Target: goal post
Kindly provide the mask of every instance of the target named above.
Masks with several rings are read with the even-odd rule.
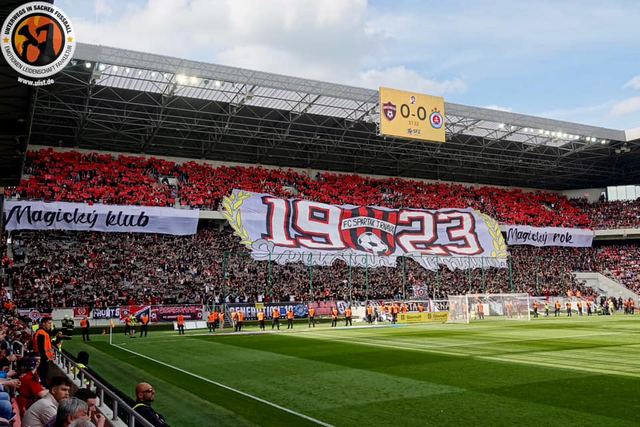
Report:
[[[527,293],[497,294],[485,294],[470,294],[454,296],[449,296],[450,322],[467,323],[472,320],[477,320],[481,321],[490,318],[494,319],[530,321],[531,306],[530,297]]]

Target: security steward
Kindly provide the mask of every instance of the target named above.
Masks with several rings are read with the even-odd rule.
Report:
[[[39,329],[36,332],[33,339],[33,348],[40,358],[40,364],[37,371],[41,382],[46,386],[48,379],[49,366],[54,362],[54,351],[51,340],[51,337],[53,321],[50,317],[44,317],[41,321]]]
[[[280,315],[280,309],[276,307],[276,308],[273,309],[272,314],[272,331],[276,325],[278,330],[280,329],[280,321],[279,323]]]
[[[80,322],[82,337],[83,341],[90,341],[89,330],[90,325],[87,317],[85,316]]]
[[[287,329],[293,329],[293,327],[294,313],[292,308],[289,308],[287,311],[286,316],[287,314]]]
[[[331,310],[331,327],[336,327],[337,325],[338,315],[338,311],[336,307],[333,307]]]
[[[184,315],[180,314],[178,314],[176,319],[178,330],[179,335],[184,335],[184,331],[185,321]]]
[[[148,327],[150,319],[148,314],[143,314],[140,319],[141,325],[140,333],[140,337],[146,337],[148,334]]]
[[[345,311],[345,326],[352,326],[352,310],[350,305]]]
[[[210,332],[214,332],[215,330],[215,324],[216,320],[215,311],[213,311],[209,313],[207,320],[207,325]]]
[[[313,326],[315,329],[315,317],[316,311],[314,307],[309,307],[308,311],[309,319],[309,328],[311,328]]]

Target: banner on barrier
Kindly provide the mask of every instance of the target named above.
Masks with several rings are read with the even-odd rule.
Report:
[[[507,225],[502,227],[507,235],[507,245],[529,245],[541,247],[546,246],[581,247],[591,247],[595,233],[589,229],[564,228],[556,227],[535,227],[520,225]]]
[[[416,313],[398,314],[398,323],[409,323],[432,322],[446,322],[448,319],[448,312],[423,312],[421,313]]]
[[[83,231],[156,233],[178,235],[191,235],[196,233],[200,210],[178,209],[164,207],[128,206],[58,202],[51,202],[11,200],[4,203],[4,215],[6,230],[64,230]]]
[[[281,319],[286,319],[286,314],[289,309],[293,309],[295,318],[306,318],[308,315],[308,309],[307,304],[298,302],[293,302],[289,303],[234,303],[226,304],[230,312],[237,311],[243,311],[245,320],[257,320],[257,315],[258,311],[265,311],[265,319],[272,319],[272,315],[274,308],[279,310]],[[317,311],[316,316],[321,316]]]
[[[232,195],[223,199],[224,215],[234,229],[242,244],[251,249],[252,257],[257,260],[268,260],[283,264],[301,262],[307,265],[331,265],[334,261],[341,260],[351,266],[366,267],[394,267],[399,256],[411,257],[425,269],[437,270],[442,263],[452,269],[485,268],[492,267],[507,268],[506,246],[497,222],[488,216],[469,209],[442,209],[438,210],[392,209],[381,207],[343,205],[339,206],[304,200],[277,198],[269,195],[233,190]]]
[[[88,317],[90,314],[90,308],[88,307],[74,307],[73,310],[73,317],[76,318],[81,318]]]
[[[52,310],[48,310],[33,308],[18,308],[18,315],[20,316],[27,317],[34,322],[38,322],[42,317],[51,317],[52,313]]]
[[[94,308],[92,311],[92,315],[93,319],[109,319],[120,318],[120,307],[106,307],[102,308]]]
[[[203,305],[186,305],[182,306],[151,306],[151,322],[164,322],[175,321],[178,315],[182,314],[186,320],[203,320]]]

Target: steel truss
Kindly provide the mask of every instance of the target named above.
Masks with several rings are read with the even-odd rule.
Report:
[[[447,142],[443,144],[387,138],[377,135],[378,95],[375,91],[127,51],[80,44],[73,63],[57,76],[55,85],[38,88],[34,95],[31,142],[37,144],[249,163],[464,182],[552,189],[585,188],[638,182],[638,141],[624,141],[624,132],[446,103]],[[629,153],[616,153],[623,144],[630,148]]]

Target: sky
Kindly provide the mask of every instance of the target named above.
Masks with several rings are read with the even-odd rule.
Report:
[[[384,86],[443,96],[447,102],[490,108],[616,129],[640,128],[640,3],[636,0],[572,0],[538,1],[493,0],[489,1],[372,0],[56,0],[55,4],[71,16],[78,41],[319,80],[375,89]]]

